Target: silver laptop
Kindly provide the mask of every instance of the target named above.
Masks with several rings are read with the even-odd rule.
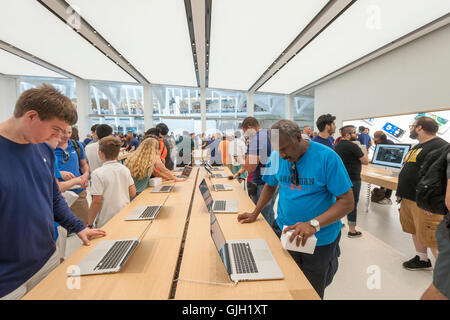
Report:
[[[284,276],[275,259],[272,254],[267,242],[263,239],[254,239],[226,240],[218,222],[212,210],[210,213],[210,231],[212,239],[216,247],[222,262],[230,279],[235,282],[249,280],[258,280],[283,279]]]
[[[205,168],[209,175],[213,178],[227,178],[228,176],[227,174],[223,173],[212,173],[212,172],[206,165]]]
[[[160,205],[156,205],[154,206],[140,206],[135,208],[129,216],[125,219],[126,221],[143,220],[152,220],[156,218],[162,206]]]
[[[173,189],[174,185],[159,185],[155,187],[149,192],[154,193],[169,193]]]
[[[183,173],[182,171],[181,175],[175,175],[175,177],[180,178],[188,178],[192,170],[192,167],[188,166],[187,166],[183,169]]]
[[[147,227],[138,239],[134,238],[117,240],[108,240],[102,241],[89,253],[87,257],[82,260],[78,266],[80,271],[80,273],[69,274],[69,276],[90,275],[95,274],[112,273],[119,272],[122,267],[123,267],[144,237],[151,225],[150,222]]]
[[[224,168],[222,167],[214,167],[209,164],[210,163],[205,162],[205,167],[207,167],[212,171],[224,171]]]
[[[215,191],[230,191],[232,190],[232,186],[228,184],[219,184],[221,183],[215,184],[213,183],[210,175],[208,175],[210,182]]]
[[[205,179],[203,179],[199,186],[200,191],[204,199],[208,212],[212,209],[214,213],[238,213],[238,205],[237,200],[233,199],[227,200],[213,200]]]

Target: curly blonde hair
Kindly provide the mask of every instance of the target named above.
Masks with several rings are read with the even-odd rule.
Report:
[[[155,167],[155,164],[159,156],[158,154],[159,148],[159,141],[153,138],[147,138],[142,141],[137,149],[129,156],[125,162],[125,166],[128,167],[131,173],[132,177],[138,180],[141,180],[147,177],[150,177]]]

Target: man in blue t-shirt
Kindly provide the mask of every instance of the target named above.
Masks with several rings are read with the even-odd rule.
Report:
[[[78,195],[78,199],[72,204],[71,209],[74,214],[84,223],[87,224],[88,220],[88,214],[89,206],[87,200],[87,195],[86,188],[88,185],[90,169],[82,144],[77,141],[73,141],[70,137],[72,132],[72,126],[67,126],[64,131],[56,149],[54,150],[63,180],[67,181],[80,176],[82,183],[79,188],[71,190]],[[77,144],[78,148],[74,145],[74,142]]]
[[[13,116],[5,122],[0,123],[0,242],[0,299],[20,299],[55,268],[60,263],[55,244],[55,221],[70,232],[75,232],[85,245],[89,245],[89,237],[106,235],[102,230],[92,230],[85,227],[82,222],[73,215],[62,196],[55,179],[55,159],[52,148],[43,143],[53,137],[59,137],[67,125],[76,123],[77,115],[71,101],[54,88],[48,85],[24,91],[16,103]]]
[[[369,150],[371,145],[372,145],[371,139],[368,133],[369,129],[363,126],[361,126],[357,129],[359,129],[359,134],[357,139],[361,144],[366,146],[367,151]]]
[[[326,114],[318,117],[316,124],[318,128],[319,132],[317,136],[312,139],[312,141],[322,144],[334,150],[335,146],[333,135],[336,129],[335,121],[336,117],[330,114]]]
[[[268,163],[272,150],[269,133],[269,131],[261,128],[256,118],[252,117],[247,117],[242,124],[242,130],[244,131],[244,135],[249,138],[249,141],[245,158],[245,162],[237,173],[239,175],[243,174],[245,171],[253,173],[251,181],[256,187],[253,193],[249,190],[249,195],[255,204],[257,204],[263,190],[265,183],[263,179],[264,169]],[[274,212],[273,208],[276,195],[262,210],[262,214],[271,227],[274,220]]]
[[[263,178],[266,184],[254,211],[238,215],[238,222],[245,223],[255,221],[265,204],[272,199],[276,188],[279,187],[279,196],[276,223],[272,226],[279,238],[283,229],[287,225],[286,231],[295,230],[289,240],[305,244],[308,238],[314,234],[317,238],[316,248],[313,255],[293,251],[289,252],[321,298],[323,298],[325,288],[330,284],[338,268],[339,244],[342,224],[340,219],[354,209],[352,184],[342,161],[336,153],[320,144],[302,139],[300,129],[296,123],[288,120],[281,120],[272,126],[272,130],[279,130],[278,151],[274,151],[271,156],[269,165],[266,169]]]

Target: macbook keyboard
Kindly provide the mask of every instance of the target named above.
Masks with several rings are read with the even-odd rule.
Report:
[[[154,217],[158,211],[159,210],[159,206],[148,206],[144,211],[139,217],[140,218],[154,218]]]
[[[138,241],[132,240],[126,240],[120,241],[115,242],[113,246],[110,248],[106,254],[93,270],[98,270],[112,269],[118,267],[124,256],[128,255],[129,251],[128,251],[131,247],[135,247],[138,243]]]
[[[244,273],[259,273],[252,253],[250,248],[249,243],[231,243],[232,247],[233,255],[235,262],[236,272],[241,274]]]
[[[226,205],[226,201],[224,200],[218,200],[214,202],[214,206],[213,211],[225,211]]]
[[[165,186],[161,187],[160,191],[163,192],[165,192],[170,191],[171,187],[172,186]]]
[[[225,190],[225,189],[224,185],[220,184],[216,184],[215,186],[216,190]]]

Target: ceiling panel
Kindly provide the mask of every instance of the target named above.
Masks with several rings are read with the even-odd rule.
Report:
[[[84,79],[130,82],[136,81],[78,34],[70,27],[54,15],[36,0],[0,1],[0,39],[18,48]]]
[[[450,0],[444,0],[359,0],[348,9],[286,65],[262,86],[258,91],[282,93],[289,94],[327,75],[352,62],[450,12]]]
[[[66,78],[60,74],[54,72],[22,58],[8,52],[4,50],[0,49],[0,73],[8,75],[21,75],[26,76],[47,77]]]
[[[68,3],[77,10],[84,19],[93,27],[141,73],[152,83],[191,86],[197,86],[196,78],[184,1],[180,0],[95,0],[69,0]]]
[[[230,0],[219,0],[212,3],[211,36],[209,79],[209,87],[243,90],[248,90],[317,14],[329,2],[325,0]]]

